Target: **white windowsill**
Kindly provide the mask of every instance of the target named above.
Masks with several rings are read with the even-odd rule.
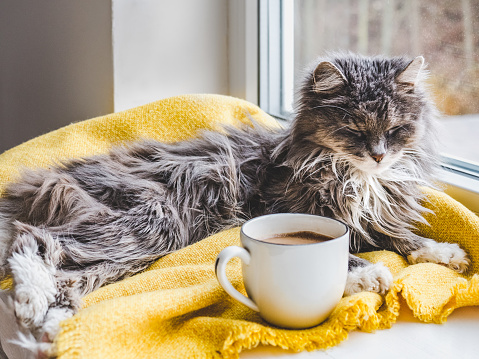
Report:
[[[404,358],[417,359],[444,359],[455,358],[468,359],[477,358],[477,336],[479,332],[479,307],[467,307],[456,309],[449,317],[445,324],[434,324],[424,323],[415,318],[410,309],[403,303],[398,320],[390,329],[376,331],[372,333],[357,331],[350,332],[349,337],[338,345],[330,349],[310,352],[305,351],[298,353],[269,346],[260,346],[254,349],[243,351],[240,355],[240,359],[266,359],[270,358],[295,359],[366,359],[377,358],[400,359]]]
[[[453,198],[477,214],[479,213],[479,180],[463,175],[457,173],[449,170],[443,169],[439,174],[439,180],[444,186],[444,191]]]

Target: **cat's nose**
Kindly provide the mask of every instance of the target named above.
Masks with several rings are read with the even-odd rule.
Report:
[[[377,154],[371,154],[371,157],[378,163],[380,163],[384,157],[385,155],[385,153],[381,153]]]

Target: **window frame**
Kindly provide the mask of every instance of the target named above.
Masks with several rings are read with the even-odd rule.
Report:
[[[256,0],[258,4],[258,29],[259,47],[258,51],[259,75],[258,79],[259,83],[259,106],[265,111],[287,125],[293,113],[286,111],[285,101],[291,94],[285,94],[282,85],[294,81],[292,71],[284,69],[285,65],[292,62],[288,59],[283,59],[282,54],[294,54],[294,38],[283,36],[286,31],[294,32],[294,22],[287,18],[294,18],[294,11],[291,11],[291,6],[294,5],[294,0]],[[438,183],[447,193],[473,211],[479,214],[479,166],[441,153],[441,170],[438,174]]]

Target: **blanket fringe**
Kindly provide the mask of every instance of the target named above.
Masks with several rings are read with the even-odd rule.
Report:
[[[371,292],[368,300],[364,300],[364,292],[361,299],[355,300],[355,296],[351,296],[345,309],[341,304],[339,309],[335,310],[327,321],[318,327],[310,329],[295,331],[272,328],[257,324],[254,329],[248,321],[244,326],[239,325],[233,329],[229,336],[225,341],[221,354],[225,359],[237,359],[241,351],[254,348],[260,345],[266,345],[277,346],[283,349],[299,352],[305,350],[309,351],[324,350],[337,345],[348,338],[349,332],[356,329],[366,332],[373,332],[377,330],[388,329],[396,322],[399,315],[402,297],[413,312],[417,311],[417,303],[413,293],[405,289],[405,285],[402,280],[396,280],[384,299]],[[479,305],[479,275],[475,275],[469,280],[462,278],[458,278],[458,282],[451,288],[450,299],[439,313],[416,316],[423,322],[442,323],[446,322],[448,316],[457,308],[464,306]]]

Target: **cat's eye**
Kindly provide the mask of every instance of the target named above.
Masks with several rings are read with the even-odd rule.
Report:
[[[392,128],[387,131],[387,133],[389,136],[394,135],[397,131],[404,127],[402,126],[396,126]]]
[[[363,135],[364,134],[360,131],[349,127],[346,127],[347,131],[359,137]]]

